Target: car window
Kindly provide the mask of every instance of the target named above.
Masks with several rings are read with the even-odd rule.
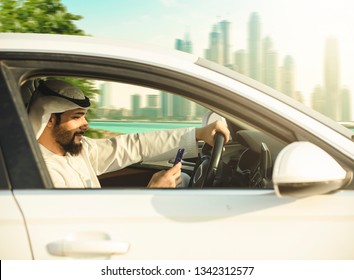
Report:
[[[203,117],[207,109],[200,105],[185,98],[162,90],[158,90],[145,87],[122,83],[101,81],[93,81],[97,88],[97,94],[95,98],[96,104],[95,112],[89,120],[90,128],[100,133],[93,133],[92,138],[104,137],[112,135],[143,132],[158,130],[188,127],[201,127]]]
[[[89,125],[89,130],[84,131],[87,138],[105,139],[122,134],[130,134],[162,130],[196,127],[197,128],[202,126],[209,111],[204,107],[176,94],[157,89],[118,82],[62,77],[55,76],[54,80],[63,80],[81,89],[86,96],[90,98],[91,105],[85,117]],[[52,152],[42,146],[41,150],[49,172],[52,178],[54,186],[61,188],[57,184],[63,184],[67,188],[73,188],[69,184],[81,185],[80,181],[91,182],[84,188],[109,187],[125,187],[145,188],[154,174],[159,171],[168,169],[172,167],[171,161],[175,155],[171,154],[169,158],[165,157],[161,159],[158,155],[157,159],[153,158],[140,162],[133,160],[131,164],[126,164],[126,160],[111,170],[95,171],[97,178],[93,179],[77,165],[73,151],[65,150],[73,156],[69,165],[73,167],[80,176],[76,182],[66,180],[70,178],[56,175],[56,163],[51,166],[48,162],[48,158]],[[43,77],[29,83],[25,83],[21,90],[22,96],[26,92],[30,92],[30,98],[23,97],[24,104],[30,113],[36,108],[30,106],[43,94],[35,90],[27,90],[29,84],[36,84],[40,86],[44,81],[50,82],[54,77]],[[187,182],[183,185],[187,186],[196,163],[196,156],[188,159],[188,162],[184,162],[183,172]],[[58,113],[55,119],[59,118],[59,124],[65,124],[68,119],[64,118],[62,114]],[[63,137],[58,141],[64,141]]]

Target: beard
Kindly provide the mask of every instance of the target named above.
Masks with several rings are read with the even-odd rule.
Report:
[[[56,126],[56,130],[55,128],[53,132],[57,143],[64,149],[64,151],[72,155],[72,156],[76,156],[79,155],[82,149],[82,143],[75,143],[75,136],[79,135],[83,135],[84,131],[79,131],[72,133],[71,131],[65,130],[61,127],[60,126]]]

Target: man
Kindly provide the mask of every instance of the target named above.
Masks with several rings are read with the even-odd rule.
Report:
[[[91,139],[83,135],[88,128],[86,117],[87,111],[90,106],[90,101],[80,89],[66,82],[58,80],[40,81],[35,93],[37,97],[31,106],[29,116],[45,161],[55,187],[60,188],[99,188],[100,186],[97,176],[104,173],[121,169],[132,164],[144,161],[163,160],[173,158],[178,148],[182,146],[185,150],[184,156],[193,157],[197,156],[197,147],[196,140],[203,140],[213,146],[213,137],[218,130],[224,134],[226,143],[229,139],[229,132],[226,126],[221,122],[216,122],[203,128],[191,128],[122,135],[108,139]],[[153,188],[174,188],[181,182],[181,162],[168,170],[155,173],[147,186]]]

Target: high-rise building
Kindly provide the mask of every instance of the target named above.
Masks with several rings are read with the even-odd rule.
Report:
[[[172,98],[172,107],[173,117],[177,119],[183,119],[184,113],[182,109],[183,107],[183,102],[181,97],[177,95],[173,95]]]
[[[155,94],[151,94],[147,95],[147,107],[152,108],[158,108],[159,106],[159,96]]]
[[[233,68],[230,57],[231,52],[230,45],[230,27],[231,23],[227,20],[223,20],[218,23],[213,25],[212,31],[209,34],[209,48],[205,50],[205,58],[221,65],[223,65],[229,68]]]
[[[185,33],[184,46],[184,52],[186,52],[192,54],[193,52],[193,46],[192,41],[191,41],[189,32],[187,32]]]
[[[233,69],[238,72],[244,75],[248,75],[248,69],[247,64],[248,66],[248,60],[246,51],[241,49],[235,52],[234,60],[234,64]]]
[[[111,99],[112,93],[111,95],[112,86],[110,83],[106,82],[100,85],[100,91],[99,102],[98,107],[104,107],[106,108],[111,107],[111,102],[110,97]]]
[[[255,12],[251,14],[249,22],[248,44],[249,52],[248,50],[249,56],[249,67],[248,72],[249,70],[249,76],[254,79],[260,81],[262,80],[261,73],[262,66],[261,55],[261,26],[260,19],[257,13],[255,13]]]
[[[192,53],[193,51],[193,47],[191,39],[190,41],[190,36],[188,32],[187,32],[184,39],[176,39],[175,42],[175,49],[178,50],[189,53]]]
[[[212,32],[209,33],[209,47],[206,51],[205,55],[207,59],[219,64],[223,65],[222,56],[222,52],[221,35],[219,31],[219,24],[218,26],[217,24],[213,26]]]
[[[289,55],[284,58],[284,63],[282,67],[281,74],[281,91],[285,94],[295,99],[297,99],[297,94],[295,88],[295,68],[293,60],[293,58]]]
[[[340,112],[341,106],[339,90],[339,57],[338,44],[336,38],[327,38],[325,45],[324,70],[324,79],[325,99],[326,103],[325,114],[329,117],[335,120],[340,120]]]
[[[141,96],[139,94],[135,94],[131,96],[131,100],[132,108],[133,117],[140,117],[141,115]]]
[[[273,48],[273,43],[270,37],[266,37],[263,41],[263,57],[262,62],[263,60],[262,67],[262,78],[263,76],[262,82],[267,85],[275,89],[280,89],[278,83],[279,70],[278,65],[278,54]]]
[[[175,118],[181,120],[191,120],[195,117],[196,113],[196,107],[194,102],[192,102],[185,98],[177,95],[173,95],[172,98],[172,106],[173,118]]]
[[[227,67],[231,68],[230,59],[230,27],[231,23],[229,21],[225,20],[224,20],[219,23],[220,31],[220,37],[222,49],[222,64]]]
[[[147,100],[147,106],[144,108],[142,108],[142,113],[144,117],[149,118],[154,118],[161,117],[161,110],[159,102],[159,95],[155,94],[150,94],[146,96]]]
[[[177,50],[184,51],[184,43],[183,39],[176,39],[175,42],[175,49]]]
[[[341,104],[340,120],[343,121],[348,121],[352,120],[351,115],[351,103],[352,105],[351,95],[349,89],[345,88],[341,90],[340,99],[342,106]]]
[[[163,118],[167,118],[168,119],[172,117],[173,115],[173,107],[172,94],[162,91],[161,93],[160,91],[161,109],[161,114]]]
[[[177,95],[172,95],[162,91],[160,95],[161,99],[161,116],[165,118],[169,118],[171,117],[183,120],[191,119],[195,115],[194,103],[184,98]],[[187,32],[184,40],[176,39],[176,49],[189,53],[192,53],[192,43],[190,39],[189,33]]]

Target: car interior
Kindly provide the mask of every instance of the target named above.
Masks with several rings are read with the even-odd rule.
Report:
[[[241,120],[236,124],[212,111],[205,108],[203,115],[198,121],[202,126],[217,120],[225,121],[231,133],[231,139],[229,143],[224,143],[224,138],[222,135],[216,136],[214,148],[205,143],[199,142],[199,153],[198,158],[183,158],[182,165],[182,170],[191,177],[189,188],[234,188],[249,189],[272,188],[272,167],[278,153],[285,147],[285,143],[264,133],[252,128],[245,124]],[[120,170],[103,174],[98,177],[101,184],[102,188],[110,187],[118,187],[122,188],[131,187],[139,187],[146,186],[153,174],[160,170],[170,168],[172,165],[171,159],[164,162],[146,162],[138,163]],[[38,78],[28,80],[21,85],[21,92],[24,104],[29,113],[32,102],[37,98],[35,89],[38,84]]]

